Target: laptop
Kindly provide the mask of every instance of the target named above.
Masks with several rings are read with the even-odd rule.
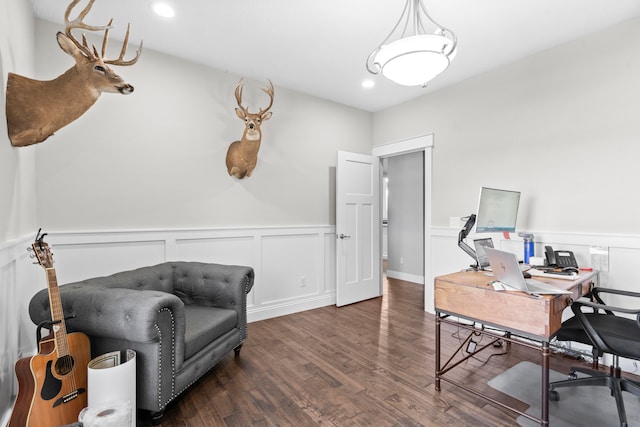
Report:
[[[489,270],[490,266],[489,260],[486,254],[485,249],[487,247],[493,248],[494,247],[493,243],[492,238],[482,238],[480,239],[474,239],[474,244],[478,266],[482,270]]]
[[[485,250],[489,260],[495,280],[511,288],[535,295],[542,294],[571,294],[571,291],[564,290],[534,279],[525,279],[521,270],[515,254],[508,252],[486,247]]]

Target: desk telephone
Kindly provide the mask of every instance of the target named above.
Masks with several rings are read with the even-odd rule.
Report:
[[[578,265],[575,257],[572,251],[562,250],[558,251],[554,251],[551,246],[545,246],[545,256],[547,261],[547,265],[551,267],[565,268],[569,267],[578,268]]]

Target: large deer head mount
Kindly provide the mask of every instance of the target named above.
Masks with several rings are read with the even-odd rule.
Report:
[[[270,118],[273,113],[269,111],[273,104],[274,96],[274,87],[270,80],[267,88],[259,88],[268,95],[270,100],[268,106],[256,113],[249,112],[248,108],[242,105],[243,80],[241,79],[235,90],[235,95],[238,106],[235,110],[237,115],[245,124],[245,128],[241,140],[235,141],[229,146],[226,158],[226,163],[229,175],[242,179],[250,176],[257,163],[257,157],[261,142],[262,135],[261,130],[261,124]]]
[[[70,19],[71,10],[82,0],[73,0],[65,11],[65,33],[57,32],[57,40],[60,48],[75,60],[75,65],[54,80],[42,81],[32,79],[12,73],[8,73],[6,96],[6,109],[8,133],[12,146],[27,146],[44,141],[56,131],[78,118],[94,104],[102,92],[120,93],[126,95],[135,89],[106,65],[128,66],[136,63],[142,51],[142,41],[133,59],[125,60],[130,30],[129,24],[119,58],[111,60],[105,58],[109,31],[112,27],[112,18],[106,26],[94,26],[88,25],[82,22],[96,0],[90,0],[74,21]],[[78,41],[72,33],[75,28],[91,31],[105,31],[100,55],[95,46],[89,47],[85,34],[82,35],[82,42]]]

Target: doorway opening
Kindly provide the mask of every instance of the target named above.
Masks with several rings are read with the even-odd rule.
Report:
[[[385,275],[390,274],[402,280],[417,282],[425,284],[424,301],[424,310],[433,312],[433,296],[431,256],[431,194],[433,133],[397,142],[374,147],[372,152],[381,162],[381,188],[384,188],[384,167],[398,161],[400,170],[407,161],[414,170],[421,159],[421,171],[407,174],[403,171],[401,180],[409,179],[411,181],[402,183],[399,188],[415,186],[416,181],[422,179],[422,206],[415,207],[415,199],[409,209],[422,212],[411,212],[409,221],[415,224],[416,219],[422,222],[421,233],[414,227],[397,224],[400,235],[390,237],[401,241],[406,241],[411,232],[422,236],[422,241],[418,238],[400,252],[410,252],[412,246],[421,245],[421,267],[415,259],[410,260],[414,265],[408,274],[405,268],[398,268],[397,265],[404,266],[409,259],[401,253],[392,254],[393,246],[389,242],[389,234],[386,242],[381,242],[382,247],[381,254],[384,254],[384,243],[388,245],[386,268]],[[393,207],[385,212],[385,194],[381,194],[383,202],[381,207],[383,220],[380,225],[382,240],[385,232],[394,233]],[[386,228],[384,222],[384,214],[388,214]],[[394,268],[398,269],[403,274],[397,274]],[[384,267],[385,263],[384,256],[381,262]],[[391,182],[394,176],[388,176]],[[393,169],[386,172],[393,174]],[[393,204],[393,195],[390,195]],[[390,192],[394,190],[392,185]],[[413,156],[403,156],[409,154]],[[422,271],[420,276],[420,266]]]
[[[389,157],[382,159],[383,171],[383,192],[382,196],[383,216],[382,232],[383,236],[383,264],[386,256],[386,273],[387,277],[415,283],[424,284],[424,187],[423,173],[424,175],[423,152],[412,152]]]

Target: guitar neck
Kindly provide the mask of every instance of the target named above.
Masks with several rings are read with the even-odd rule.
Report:
[[[51,313],[51,318],[54,323],[52,327],[54,335],[56,348],[59,357],[61,357],[69,354],[66,325],[64,319],[64,314],[61,302],[55,269],[53,268],[46,268],[46,273]]]

